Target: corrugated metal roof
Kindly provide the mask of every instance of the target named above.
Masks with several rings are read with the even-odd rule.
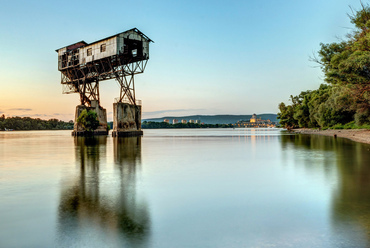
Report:
[[[54,51],[58,52],[60,49],[61,49],[72,46],[79,43],[84,43],[85,45],[85,46],[89,44],[87,43],[86,42],[82,40],[82,41],[77,42],[69,45],[67,46],[65,46]]]
[[[132,31],[135,31],[136,32],[144,38],[149,42],[153,42],[154,44],[154,41],[152,40],[144,34],[139,30],[136,28],[132,28],[132,29],[116,34],[99,40],[91,43],[87,45],[91,45],[102,41],[108,39],[112,38],[119,35],[120,34]]]
[[[86,45],[82,46],[80,47],[82,47],[94,44],[102,41],[108,39],[118,36],[120,34],[132,31],[138,32],[137,33],[149,42],[153,42],[154,44],[154,41],[152,40],[144,34],[139,30],[137,28],[133,28],[128,30],[111,36],[101,39],[97,41],[95,41],[89,44],[84,41],[83,40],[72,44],[68,46],[65,46],[56,50],[57,53],[60,49],[72,46],[73,45],[80,43],[84,43]]]

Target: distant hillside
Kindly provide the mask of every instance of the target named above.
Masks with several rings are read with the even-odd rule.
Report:
[[[206,124],[232,124],[238,122],[236,121],[244,120],[248,120],[250,119],[252,115],[193,115],[191,116],[169,116],[158,118],[153,118],[145,119],[141,120],[144,121],[163,122],[165,118],[166,119],[168,119],[172,124],[172,120],[175,119],[179,120],[179,122],[184,119],[185,120],[189,121],[190,120],[200,120],[200,122],[204,122]],[[264,120],[270,119],[273,122],[278,122],[276,114],[261,114],[256,116],[258,117],[256,118],[260,118]]]

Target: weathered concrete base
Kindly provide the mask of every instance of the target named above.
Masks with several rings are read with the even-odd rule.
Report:
[[[114,131],[112,132],[112,136],[115,137],[128,137],[141,136],[143,135],[143,131],[139,130],[141,131],[119,131],[121,132]]]
[[[108,135],[108,131],[96,131],[92,132],[82,131],[72,131],[72,136],[89,136],[104,135]]]
[[[98,101],[92,101],[91,103],[91,107],[87,107],[84,105],[80,105],[76,106],[75,119],[74,129],[72,133],[72,136],[81,136],[102,135],[108,135],[107,121],[107,117],[106,110],[100,106],[99,105]],[[100,124],[97,129],[93,132],[87,132],[82,126],[77,123],[77,120],[81,113],[81,112],[86,109],[87,111],[91,110],[95,111],[97,114],[97,118]]]
[[[141,106],[133,105],[126,103],[119,102],[113,104],[113,128],[112,137],[122,137],[139,136],[143,135],[143,131],[141,129]]]

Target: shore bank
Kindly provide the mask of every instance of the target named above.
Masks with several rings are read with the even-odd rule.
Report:
[[[307,134],[330,136],[334,137],[336,134],[336,137],[346,138],[354,141],[363,143],[370,144],[370,130],[366,129],[331,129],[323,130],[304,128],[301,128],[297,129],[293,129],[292,131],[296,133]]]

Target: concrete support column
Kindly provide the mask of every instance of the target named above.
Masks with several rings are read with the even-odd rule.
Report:
[[[141,106],[133,105],[126,103],[119,102],[113,104],[113,129],[112,136],[115,137],[140,136],[144,134],[141,129]]]
[[[86,131],[82,126],[77,123],[77,120],[80,115],[82,111],[86,109],[87,111],[91,110],[96,112],[97,114],[97,118],[100,124],[97,129],[93,132],[93,135],[108,135],[107,122],[107,118],[106,109],[102,108],[99,104],[98,101],[93,100],[92,102],[91,100],[91,107],[87,107],[84,105],[80,105],[76,106],[74,129],[72,133],[72,136],[81,136],[90,135],[91,133],[86,132]]]

